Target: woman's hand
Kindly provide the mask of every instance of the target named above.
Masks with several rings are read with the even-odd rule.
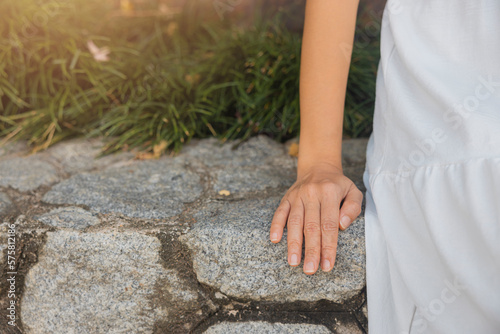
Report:
[[[283,197],[274,215],[270,230],[270,238],[273,243],[277,243],[281,240],[283,229],[287,224],[288,263],[292,266],[299,266],[301,259],[303,235],[305,236],[305,247],[304,274],[314,274],[319,266],[320,256],[323,271],[329,271],[333,268],[336,256],[338,232],[339,228],[344,231],[361,213],[363,194],[350,179],[343,174],[342,169],[329,163],[318,163],[300,175]]]

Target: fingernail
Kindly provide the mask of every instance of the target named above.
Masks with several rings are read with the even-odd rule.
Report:
[[[325,259],[323,262],[323,270],[327,271],[328,270],[330,269],[330,261]]]
[[[298,256],[296,254],[292,254],[291,259],[291,265],[296,265],[300,264],[298,262]]]
[[[351,221],[351,219],[346,215],[344,215],[341,219],[340,223],[342,228],[344,229],[348,227]]]
[[[273,241],[277,241],[278,239],[278,235],[275,231],[275,233],[272,233],[271,240]]]
[[[314,271],[314,266],[313,262],[309,262],[305,265],[304,269],[306,272],[310,272]]]

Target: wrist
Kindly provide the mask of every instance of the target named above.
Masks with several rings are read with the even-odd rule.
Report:
[[[313,169],[323,169],[327,170],[336,171],[339,173],[343,174],[343,170],[341,161],[338,161],[330,159],[314,159],[306,161],[300,161],[300,157],[297,166],[297,178],[300,178],[311,171]]]

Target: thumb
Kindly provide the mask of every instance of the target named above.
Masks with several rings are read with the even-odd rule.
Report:
[[[361,208],[363,197],[363,193],[353,184],[351,187],[344,200],[342,206],[340,210],[340,229],[343,230],[347,229],[352,222],[358,217],[361,212]]]

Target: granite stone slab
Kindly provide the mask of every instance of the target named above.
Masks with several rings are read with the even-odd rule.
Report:
[[[329,334],[333,333],[329,329],[322,325],[302,324],[294,324],[272,323],[261,321],[251,321],[249,322],[224,322],[212,326],[203,333],[206,334],[254,334],[258,333],[275,334],[281,334],[285,333],[290,334]]]
[[[26,333],[77,333],[81,334],[106,333],[152,333],[155,322],[179,315],[179,309],[193,312],[199,309],[206,301],[201,297],[196,289],[185,282],[177,274],[176,270],[163,268],[160,262],[159,253],[161,245],[157,238],[134,232],[115,232],[83,233],[75,231],[62,230],[55,232],[48,232],[47,242],[39,254],[39,260],[26,276],[24,293],[21,302],[21,317]],[[170,294],[161,293],[164,290]],[[160,297],[165,298],[162,303]]]
[[[279,244],[274,244],[269,239],[269,229],[274,212],[280,202],[280,196],[264,199],[251,199],[233,202],[209,203],[194,214],[197,221],[188,233],[180,237],[181,241],[186,243],[192,252],[195,271],[199,281],[218,289],[226,295],[245,299],[281,302],[329,300],[338,303],[342,303],[359,294],[365,285],[364,218],[359,218],[345,231],[339,231],[338,250],[334,269],[329,272],[324,272],[320,269],[313,275],[303,274],[303,255],[301,264],[297,267],[291,267],[287,262],[287,229]]]
[[[119,213],[129,217],[155,219],[167,218],[181,213],[185,204],[196,200],[201,194],[203,189],[200,183],[200,177],[195,173],[190,171],[183,164],[169,158],[156,161],[141,161],[129,166],[108,169],[99,172],[78,174],[56,185],[44,195],[43,201],[54,204],[60,204],[87,205],[92,211],[102,213]]]
[[[42,160],[36,155],[26,157],[16,157],[0,161],[0,187],[11,187],[20,191],[26,191],[35,190],[41,186],[46,185],[50,185],[60,180],[54,166],[49,163]]]
[[[0,192],[0,216],[5,214],[6,213],[11,209],[13,205],[8,195],[2,192]]]
[[[130,152],[121,152],[104,156],[99,158],[96,158],[100,152],[103,144],[100,140],[92,139],[86,139],[78,138],[58,143],[47,150],[47,154],[53,158],[63,167],[64,171],[70,174],[74,174],[80,172],[90,171],[94,169],[103,169],[117,163],[133,159],[134,155]]]
[[[263,166],[268,165],[279,166],[282,168],[294,168],[296,164],[296,158],[289,156],[287,151],[283,145],[264,135],[258,135],[238,145],[236,141],[227,142],[223,144],[215,138],[209,138],[201,140],[194,140],[183,147],[180,153],[187,156],[198,159],[206,165],[210,167],[225,166]]]
[[[58,208],[54,209],[49,212],[39,216],[33,217],[37,220],[47,225],[57,227],[77,229],[84,229],[87,227],[95,225],[100,223],[98,217],[90,212],[79,207],[69,206],[71,207],[66,207]]]

